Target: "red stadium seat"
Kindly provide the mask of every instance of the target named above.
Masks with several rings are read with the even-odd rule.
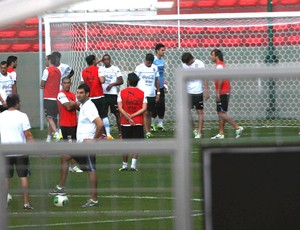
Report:
[[[239,6],[243,7],[252,6],[256,6],[258,4],[258,0],[239,0],[238,3]]]
[[[180,42],[181,40],[180,46],[185,48],[188,47],[194,47],[192,48],[200,47],[201,45],[200,39],[181,39]]]
[[[217,0],[201,0],[197,1],[196,5],[198,8],[213,7],[215,5],[216,1]]]
[[[300,4],[300,1],[298,0],[281,0],[279,1],[281,5],[295,5]]]
[[[281,25],[274,25],[273,28],[274,32],[285,32],[289,31],[292,27],[292,25],[288,24],[283,24]]]
[[[34,43],[33,45],[32,43],[31,50],[34,52],[38,52],[39,50],[39,43]],[[45,44],[42,44],[42,50],[45,51]]]
[[[10,44],[9,43],[7,44],[0,44],[0,52],[9,52],[10,50]]]
[[[38,25],[39,20],[38,17],[33,17],[35,18],[29,18],[24,21],[25,24],[30,25]]]
[[[193,1],[189,0],[181,0],[179,4],[180,8],[192,8],[194,4],[194,1],[192,0]]]
[[[166,39],[162,41],[161,41],[166,47],[171,48],[177,48],[178,46],[178,39]]]
[[[223,38],[225,39],[221,39],[222,43],[222,48],[223,46],[226,47],[240,47],[244,45],[242,42],[242,39],[240,38]]]
[[[15,43],[17,44],[12,44],[11,49],[12,51],[17,52],[26,52],[31,51],[31,43]]]
[[[250,37],[244,38],[243,42],[245,46],[249,47],[250,46],[265,46],[269,43],[268,42],[267,38],[263,37],[257,37],[254,36]]]
[[[5,30],[1,30],[0,33],[0,38],[12,38],[16,37],[17,32],[16,29],[3,29]]]
[[[34,38],[38,37],[38,28],[29,28],[31,29],[26,29],[18,31],[18,37],[23,38]]]
[[[258,0],[258,5],[263,6],[267,6],[268,2],[268,0]],[[279,4],[278,3],[279,0],[273,0],[272,3],[273,1],[273,5]]]
[[[217,2],[217,6],[220,7],[230,7],[235,6],[238,0],[220,0],[218,1]]]
[[[205,39],[201,39],[199,46],[200,47],[220,47],[221,42],[220,39],[216,38],[209,38]]]
[[[178,34],[178,27],[166,27],[165,29],[164,27],[163,33],[166,34],[176,34],[174,35]]]

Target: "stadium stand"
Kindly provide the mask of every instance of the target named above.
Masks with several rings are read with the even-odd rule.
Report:
[[[155,41],[145,41],[142,35],[153,34],[164,34],[168,35],[165,42],[168,47],[176,47],[179,42],[171,38],[172,35],[176,36],[178,33],[178,28],[170,26],[163,30],[159,27],[157,28],[153,27],[149,28],[145,26],[131,25],[130,26],[122,25],[122,28],[117,30],[111,25],[91,29],[87,31],[87,34],[81,30],[69,30],[51,31],[51,37],[58,38],[68,38],[75,34],[78,37],[88,36],[89,38],[102,36],[105,38],[95,45],[91,42],[85,43],[79,42],[75,46],[75,50],[82,50],[86,48],[113,49],[127,49],[138,48],[142,49],[151,48]],[[39,47],[38,42],[38,17],[33,17],[4,28],[0,29],[0,52],[37,52]],[[199,1],[195,0],[180,0],[179,6],[180,14],[222,13],[243,12],[263,12],[267,11],[267,0],[203,0]],[[217,27],[205,28],[184,28],[179,32],[184,34],[184,40],[189,39],[188,47],[209,47],[213,46],[215,42],[219,42],[226,47],[245,45],[243,46],[265,45],[267,38],[251,36],[242,40],[237,37],[227,39],[215,38],[215,40],[207,39],[203,38],[199,44],[199,40],[187,36],[194,34],[220,34],[221,37],[224,31],[230,31],[236,34],[249,32],[262,32],[268,29],[266,26],[256,27],[254,28],[237,27],[225,28]],[[300,0],[273,0],[273,11],[300,11]],[[275,45],[282,44],[283,40],[291,44],[299,44],[299,39],[294,36],[285,37],[286,35],[282,32],[290,30],[289,26],[284,27],[276,26],[273,31],[280,33],[275,35],[274,40]],[[161,15],[166,14],[178,14],[177,0],[173,0],[174,2],[173,7],[168,9],[157,9],[157,14]],[[134,43],[130,40],[120,43],[112,38],[118,35],[133,36],[137,38]],[[67,42],[63,40],[55,46],[55,50],[63,50],[71,45]],[[300,25],[296,24],[293,29],[299,31]],[[163,2],[167,0],[158,0],[158,2]],[[186,41],[180,43],[186,45]],[[43,51],[45,47],[43,44]]]

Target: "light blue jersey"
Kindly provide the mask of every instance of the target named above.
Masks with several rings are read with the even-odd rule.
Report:
[[[164,81],[165,83],[164,72],[165,60],[163,58],[159,59],[155,56],[155,58],[153,64],[157,66],[159,74],[159,77],[158,78],[160,83],[160,87],[161,89],[164,88]]]

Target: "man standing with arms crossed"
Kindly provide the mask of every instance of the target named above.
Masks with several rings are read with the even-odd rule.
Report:
[[[99,68],[99,76],[103,76],[105,78],[105,82],[102,85],[104,93],[104,97],[106,101],[107,110],[107,112],[109,107],[112,114],[113,113],[116,119],[116,121],[118,128],[119,134],[119,138],[121,135],[120,118],[120,114],[119,112],[117,103],[118,87],[119,86],[123,84],[123,78],[122,74],[120,70],[117,66],[111,65],[111,59],[110,55],[106,54],[102,57],[102,61],[104,65]]]
[[[165,89],[164,85],[165,79],[164,75],[165,61],[163,57],[164,57],[166,49],[164,45],[160,43],[155,46],[155,56],[153,64],[157,66],[158,67],[159,77],[158,76],[160,86],[158,90],[156,91],[160,92],[160,97],[156,104],[156,113],[153,114],[152,119],[152,127],[153,131],[156,131],[156,129],[163,131],[165,131],[165,129],[163,125],[163,121],[165,113]],[[155,120],[156,116],[158,116],[158,121],[157,126],[156,128]]]
[[[159,82],[158,77],[159,75],[157,67],[153,63],[154,59],[154,55],[150,53],[148,53],[143,63],[137,66],[134,72],[139,78],[138,88],[144,91],[146,97],[148,102],[147,106],[147,110],[144,114],[144,126],[146,133],[146,138],[152,138],[153,136],[151,133],[151,120],[152,114],[156,111],[155,104],[159,99],[160,97],[160,93],[158,90],[157,94],[155,88],[159,89]]]
[[[77,122],[77,115],[76,110],[79,109],[79,103],[76,102],[76,97],[74,93],[70,92],[71,82],[70,78],[64,77],[62,80],[62,90],[58,93],[57,100],[60,118],[59,123],[62,131],[63,139],[72,142],[72,140],[76,140]],[[61,155],[60,174],[60,180],[58,185],[48,194],[53,195],[64,195],[65,193],[64,188],[68,173],[68,169],[69,163],[73,158],[69,155]],[[84,172],[80,170],[75,164],[77,172]]]
[[[240,126],[229,116],[228,116],[227,112],[229,101],[231,91],[230,82],[229,80],[215,80],[216,97],[217,111],[219,119],[219,133],[211,138],[212,139],[224,139],[225,135],[224,136],[224,131],[225,123],[226,121],[234,127],[236,131],[236,138],[239,138],[242,133],[244,129],[244,128]],[[219,69],[223,69],[225,68],[225,64],[223,60],[223,54],[220,49],[215,49],[211,51],[211,58],[212,62],[216,63],[216,68]]]

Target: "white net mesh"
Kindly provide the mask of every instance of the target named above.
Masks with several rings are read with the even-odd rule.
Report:
[[[157,43],[162,43],[167,47],[166,57],[165,76],[169,91],[166,97],[166,113],[165,120],[174,125],[174,85],[175,79],[174,70],[181,66],[181,53],[188,51],[205,63],[207,68],[214,68],[214,64],[210,60],[210,53],[213,48],[222,49],[227,67],[256,67],[271,64],[290,66],[297,65],[299,61],[300,27],[300,17],[282,17],[280,18],[251,18],[171,20],[166,20],[105,22],[90,22],[52,23],[50,27],[51,45],[51,51],[63,51],[63,59],[75,69],[74,86],[78,85],[82,69],[86,67],[84,59],[88,54],[95,54],[99,58],[106,53],[110,54],[114,65],[120,68],[126,80],[127,73],[133,71],[138,64],[142,63],[147,52],[154,52],[154,48]],[[246,125],[260,125],[264,124],[280,126],[297,126],[298,110],[295,104],[299,95],[297,89],[300,83],[296,80],[283,80],[236,81],[232,82],[232,95],[229,108],[229,112],[234,119],[241,121]],[[217,118],[215,110],[214,93],[214,87],[211,81],[210,86],[211,99],[205,105],[205,113],[206,121],[215,121]]]

